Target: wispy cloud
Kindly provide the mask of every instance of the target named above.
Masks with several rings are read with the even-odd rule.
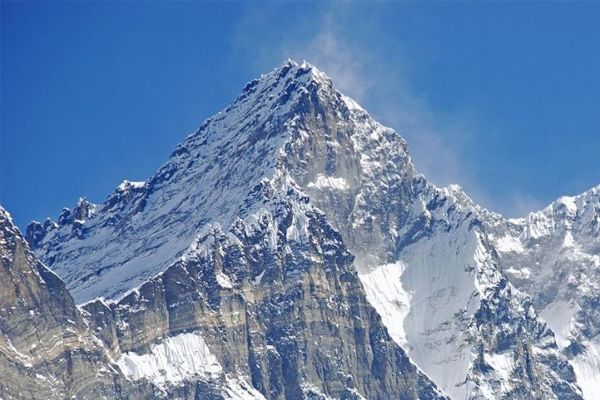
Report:
[[[352,40],[347,33],[355,20],[347,15],[346,2],[334,2],[322,9],[318,17],[296,16],[286,22],[295,33],[281,37],[273,36],[271,30],[260,31],[260,26],[269,26],[268,22],[272,20],[269,10],[249,11],[233,44],[235,56],[251,60],[253,69],[260,71],[267,70],[288,58],[309,61],[329,76],[339,90],[358,101],[379,121],[394,128],[406,139],[414,161],[418,169],[437,185],[444,186],[453,183],[459,183],[475,201],[492,210],[511,216],[520,216],[539,207],[540,203],[532,197],[521,193],[508,194],[503,199],[488,194],[465,154],[471,150],[471,139],[479,130],[477,117],[466,109],[451,115],[445,115],[432,108],[411,82],[409,61],[401,54],[386,54],[382,56],[381,47],[366,40]],[[362,20],[371,22],[371,29],[377,29],[377,15]]]

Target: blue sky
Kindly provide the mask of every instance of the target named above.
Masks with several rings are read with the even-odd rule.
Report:
[[[1,2],[0,202],[23,228],[29,220],[56,217],[63,206],[72,206],[81,195],[99,203],[124,179],[145,180],[160,167],[177,144],[203,120],[231,103],[246,82],[290,59],[307,59],[329,75],[340,90],[358,100],[373,116],[400,132],[407,140],[417,167],[437,184],[459,183],[480,204],[510,216],[520,216],[564,194],[576,194],[600,182],[600,3],[439,3],[290,3],[192,3]]]

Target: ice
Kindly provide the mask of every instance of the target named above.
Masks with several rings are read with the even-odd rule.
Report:
[[[405,291],[402,285],[401,276],[406,266],[401,262],[397,262],[363,270],[359,269],[359,276],[364,288],[369,302],[378,312],[387,328],[390,335],[396,342],[404,348],[408,347],[404,325],[404,320],[410,309],[410,294]]]
[[[132,352],[125,353],[118,359],[117,364],[123,373],[132,380],[146,379],[158,386],[173,385],[180,385],[185,381],[197,377],[203,377],[207,378],[220,376],[222,369],[217,358],[213,355],[203,339],[198,333],[185,333],[165,339],[163,342],[151,346],[149,353],[139,354]]]
[[[578,355],[571,361],[577,378],[577,381],[583,392],[584,398],[586,400],[600,400],[600,342],[596,341],[583,342],[584,348],[582,353]]]
[[[340,177],[336,177],[326,176],[320,174],[314,182],[310,182],[307,186],[311,188],[318,188],[320,189],[329,188],[337,190],[342,191],[348,190],[348,185],[345,179]]]

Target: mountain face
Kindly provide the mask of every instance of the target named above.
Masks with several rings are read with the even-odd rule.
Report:
[[[142,394],[143,390],[134,389],[119,373],[109,361],[100,342],[92,335],[82,314],[69,294],[63,282],[36,259],[4,209],[0,207],[0,281],[2,285],[0,292],[0,369],[2,378],[0,382],[0,396],[5,399],[54,399],[77,398],[118,398],[122,389]]]
[[[163,398],[370,399],[410,398],[501,399],[594,399],[600,380],[599,298],[600,212],[599,187],[574,198],[564,198],[524,219],[508,220],[475,205],[457,185],[439,189],[417,173],[402,137],[376,122],[355,102],[336,91],[328,77],[309,64],[290,62],[248,84],[231,106],[207,120],[176,149],[163,167],[147,182],[124,182],[100,205],[81,199],[73,210],[64,209],[56,222],[31,223],[25,236],[36,256],[63,279],[67,289],[54,296],[68,306],[82,326],[79,334],[95,343],[99,359],[113,375],[114,389],[124,398]],[[15,328],[2,327],[2,333],[11,339]],[[104,387],[90,380],[90,387]],[[60,385],[73,378],[63,376]]]

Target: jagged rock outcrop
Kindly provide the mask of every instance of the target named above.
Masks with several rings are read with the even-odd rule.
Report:
[[[214,227],[199,236],[186,258],[117,302],[106,306],[101,300],[84,305],[104,341],[121,352],[147,354],[151,344],[161,337],[176,338],[189,332],[200,332],[228,374],[248,377],[254,387],[269,399],[297,399],[323,396],[342,399],[411,399],[432,399],[441,397],[425,376],[417,371],[404,352],[391,340],[374,309],[367,302],[349,254],[339,236],[326,221],[323,215],[308,205],[291,185],[282,197],[270,182],[263,182],[257,194],[266,209],[253,217],[254,224],[238,220],[228,233]]]
[[[577,196],[560,198],[541,211],[532,212],[525,218],[499,221],[487,219],[487,227],[507,278],[514,286],[530,296],[535,308],[553,331],[559,350],[569,358],[586,399],[600,399],[600,315],[598,306],[600,302],[600,185]]]

